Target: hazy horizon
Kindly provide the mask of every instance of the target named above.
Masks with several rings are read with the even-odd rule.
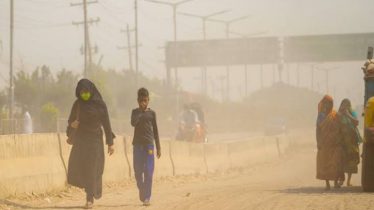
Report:
[[[230,9],[228,13],[217,16],[216,19],[226,20],[247,15],[252,15],[248,19],[232,24],[231,30],[245,34],[266,31],[262,36],[282,36],[320,34],[362,33],[374,31],[369,28],[370,23],[370,10],[367,6],[370,1],[325,1],[321,0],[313,1],[290,0],[286,1],[234,0],[195,0],[180,6],[178,12],[204,15],[223,10]],[[79,73],[83,72],[83,58],[79,50],[83,42],[83,27],[72,25],[72,21],[82,21],[83,17],[82,7],[71,7],[69,3],[80,3],[80,1],[56,0],[20,0],[15,2],[15,35],[14,66],[16,72],[23,62],[26,71],[31,72],[39,65],[48,65],[54,73],[64,68]],[[88,5],[88,18],[100,17],[101,21],[96,25],[90,26],[90,34],[92,45],[98,45],[100,49],[98,54],[93,57],[95,63],[104,55],[102,65],[106,68],[111,68],[120,71],[129,67],[127,51],[117,50],[117,46],[123,46],[127,45],[126,35],[119,30],[125,28],[127,23],[134,28],[134,1],[99,0],[100,3]],[[161,61],[165,59],[164,50],[158,48],[164,46],[167,41],[171,41],[173,37],[172,12],[171,7],[139,0],[139,43],[143,44],[139,51],[139,70],[150,77],[165,78],[165,66]],[[347,62],[345,63],[327,63],[320,66],[331,67],[339,66],[345,73],[339,73],[339,79],[335,75],[335,71],[330,74],[330,92],[333,88],[342,89],[342,83],[349,84],[343,89],[351,89],[351,96],[353,103],[360,103],[362,99],[360,95],[363,91],[363,75],[360,69],[362,62]],[[9,1],[0,0],[0,39],[4,45],[0,57],[0,73],[7,80],[9,69]],[[178,40],[202,39],[202,19],[185,17],[178,14]],[[181,87],[190,91],[197,92],[201,91],[200,68],[180,68]],[[231,99],[240,102],[244,92],[243,66],[233,66],[229,81],[232,85]],[[219,86],[218,76],[226,76],[225,67],[210,67],[207,74],[211,79],[208,84],[208,93],[212,96],[212,86]],[[223,24],[208,22],[207,27],[207,39],[216,39],[225,38],[225,29]],[[260,74],[258,66],[250,66],[248,91],[251,92],[260,88]],[[310,87],[310,67],[304,66],[301,72],[301,87]],[[325,91],[323,82],[325,77],[323,72],[316,72],[315,81],[315,91],[321,83],[321,92]],[[265,85],[269,86],[272,82],[272,65],[265,66]],[[296,84],[296,75],[295,66],[291,66],[291,84]],[[346,97],[346,90],[341,89],[338,98]],[[220,94],[218,90],[215,94],[215,99],[220,99]],[[1,79],[0,87],[4,87],[7,83]],[[283,73],[283,81],[287,80],[287,74]],[[134,45],[134,33],[131,37]],[[166,2],[179,2],[169,0]]]

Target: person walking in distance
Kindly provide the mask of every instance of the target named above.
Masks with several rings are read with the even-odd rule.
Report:
[[[329,182],[330,180],[334,181],[334,188],[340,188],[342,183],[345,179],[344,172],[344,157],[343,142],[341,132],[341,126],[342,118],[341,114],[333,110],[333,98],[326,94],[320,103],[319,102],[318,109],[317,128],[316,132],[318,153],[317,151],[317,179],[326,181],[326,186],[325,190],[330,190],[330,186]]]
[[[153,176],[154,168],[154,141],[156,146],[157,152],[157,157],[160,158],[161,156],[161,150],[158,130],[156,116],[156,112],[148,108],[149,100],[149,94],[148,90],[144,88],[140,88],[138,91],[138,99],[139,108],[132,110],[131,120],[131,124],[134,128],[133,149],[133,161],[135,176],[137,184],[139,191],[139,198],[144,206],[149,206],[151,197]]]
[[[351,180],[352,174],[358,174],[358,166],[360,162],[360,155],[359,144],[363,142],[361,135],[357,128],[359,123],[358,116],[356,112],[353,108],[349,99],[344,99],[341,103],[339,110],[342,116],[342,127],[341,125],[343,143],[344,153],[344,172],[348,174],[347,186],[349,187],[353,186]]]
[[[102,177],[104,169],[104,164],[105,160],[103,140],[103,133],[101,126],[104,128],[109,155],[114,154],[114,145],[113,140],[115,136],[112,132],[108,113],[106,105],[102,98],[100,93],[92,82],[86,79],[82,79],[78,83],[76,90],[76,95],[77,99],[73,105],[68,122],[67,135],[69,139],[73,136],[74,141],[72,142],[73,146],[71,150],[68,166],[68,184],[81,188],[84,188],[86,193],[86,208],[89,209],[93,208],[94,199],[100,199],[102,196]]]

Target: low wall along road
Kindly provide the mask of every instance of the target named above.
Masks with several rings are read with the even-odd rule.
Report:
[[[0,136],[0,199],[4,198],[8,196],[26,192],[30,193],[34,192],[39,193],[65,187],[68,161],[71,148],[66,142],[66,138],[65,134],[34,134],[30,135],[16,135]],[[202,144],[198,144],[176,141],[161,141],[162,153],[161,159],[156,159],[155,178],[179,175],[187,175],[191,174],[195,175],[218,172],[224,172],[230,169],[244,167],[274,159],[281,158],[286,155],[290,145],[290,139],[296,138],[285,136],[278,136],[276,137],[262,137],[254,138],[242,141]],[[115,147],[116,151],[114,155],[110,157],[106,157],[104,177],[104,182],[110,182],[133,177],[133,160],[132,137],[126,136],[118,136],[115,140]]]

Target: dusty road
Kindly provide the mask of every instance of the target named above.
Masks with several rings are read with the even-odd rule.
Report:
[[[247,210],[286,210],[291,209],[296,210],[313,209],[347,210],[374,209],[374,195],[362,193],[361,187],[345,187],[328,192],[324,192],[324,182],[315,179],[315,149],[310,147],[297,152],[293,151],[291,155],[286,158],[272,162],[218,176],[192,177],[178,177],[155,182],[151,207],[143,207],[137,198],[138,194],[134,182],[125,188],[119,188],[114,190],[107,189],[102,199],[95,202],[95,209],[135,210],[146,209],[155,209],[165,210],[172,209],[185,210],[189,209],[214,210]],[[9,200],[4,208],[11,209],[81,209],[84,202],[84,196],[80,195],[74,198],[68,198],[57,200],[51,199],[53,204],[36,204],[32,202]],[[353,183],[360,185],[360,176],[356,174],[353,178]]]

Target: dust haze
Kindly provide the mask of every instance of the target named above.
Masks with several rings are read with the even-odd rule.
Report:
[[[131,136],[135,133],[130,123],[132,109],[138,108],[137,91],[142,86],[150,90],[150,107],[157,112],[158,125],[162,141],[175,141],[179,138],[181,115],[186,105],[198,104],[204,116],[203,128],[207,135],[198,144],[226,144],[254,139],[263,142],[268,138],[290,136],[288,155],[281,155],[279,148],[270,154],[277,158],[220,173],[209,172],[203,175],[193,174],[156,179],[154,189],[155,209],[364,209],[370,205],[368,194],[361,194],[361,187],[346,188],[324,194],[324,183],[315,179],[315,158],[317,151],[315,140],[315,132],[318,104],[326,93],[334,97],[334,108],[338,109],[342,99],[349,98],[358,114],[360,132],[363,127],[363,121],[365,85],[361,68],[366,60],[367,46],[374,46],[374,34],[370,27],[373,23],[371,1],[331,0],[317,0],[313,1],[297,0],[280,1],[274,0],[156,0],[106,0],[90,1],[87,7],[88,35],[84,33],[84,13],[81,0],[14,0],[14,21],[11,25],[11,0],[0,0],[0,105],[1,135],[24,133],[25,121],[22,114],[27,110],[32,119],[33,133],[64,133],[75,96],[75,88],[80,79],[87,78],[95,83],[108,107],[113,131],[116,135]],[[121,184],[104,186],[107,191],[97,209],[140,209],[132,197],[137,194],[135,183],[127,180]],[[52,207],[41,198],[14,197],[0,204],[4,209],[22,209],[23,205],[48,209]],[[72,197],[60,197],[53,191],[49,196],[55,199],[57,206],[65,207],[79,205]],[[353,182],[359,187],[361,182],[360,173],[353,176]],[[305,38],[305,42],[295,42],[300,37]],[[80,191],[72,191],[72,195],[80,195]],[[13,25],[14,31],[11,44],[11,29]],[[268,156],[268,150],[258,150]],[[13,68],[12,83],[9,71]],[[12,98],[11,83],[15,92]],[[188,159],[181,163],[188,165]]]

